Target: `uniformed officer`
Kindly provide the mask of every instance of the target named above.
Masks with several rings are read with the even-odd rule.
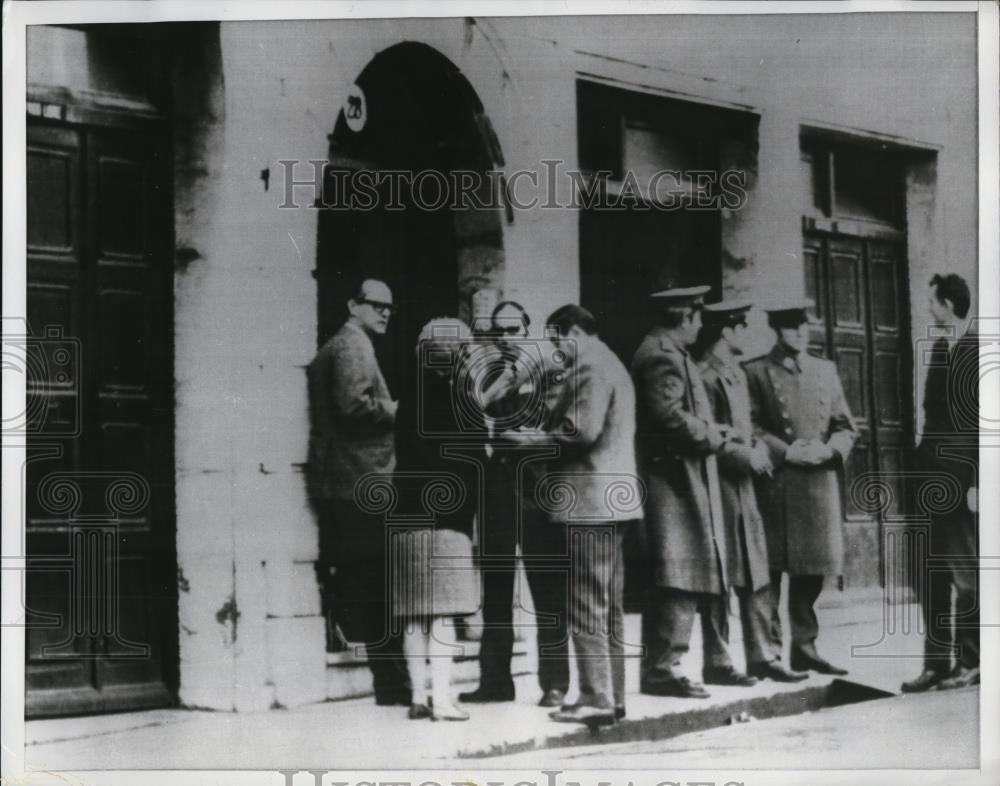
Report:
[[[738,300],[705,305],[699,343],[703,350],[701,366],[702,377],[711,402],[715,421],[733,428],[729,439],[718,456],[728,578],[738,598],[748,676],[787,682],[805,680],[808,674],[788,671],[780,662],[780,649],[775,647],[768,633],[771,619],[770,580],[766,539],[753,485],[754,478],[769,476],[773,469],[767,445],[754,436],[746,376],[739,363],[747,340],[747,316],[752,304]],[[712,613],[702,615],[702,626],[708,663],[728,660],[728,620],[726,604],[719,602]],[[713,675],[705,671],[705,682],[713,682]]]
[[[813,302],[802,299],[767,309],[769,324],[777,335],[777,342],[769,353],[746,363],[753,421],[757,434],[768,445],[774,473],[757,481],[756,490],[765,525],[771,574],[772,640],[780,653],[782,636],[778,611],[782,571],[789,574],[789,614],[792,634],[790,666],[794,670],[811,670],[827,674],[846,674],[845,670],[832,665],[818,654],[815,643],[819,624],[813,607],[823,587],[824,575],[841,575],[843,558],[843,520],[838,478],[857,436],[835,364],[807,354],[809,332],[807,312]]]
[[[652,590],[643,614],[643,641],[645,652],[640,689],[645,694],[698,698],[710,696],[703,686],[676,671],[682,656],[688,649],[695,612],[709,604],[719,602],[727,592],[722,512],[715,455],[725,443],[725,431],[713,422],[712,410],[696,363],[688,352],[698,337],[702,300],[709,287],[699,286],[654,293],[659,308],[659,322],[644,339],[631,362],[637,397],[637,450],[640,472],[647,484],[646,531],[652,560]]]

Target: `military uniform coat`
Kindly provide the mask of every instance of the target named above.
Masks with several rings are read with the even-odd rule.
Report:
[[[803,353],[793,357],[777,344],[769,354],[748,362],[745,366],[750,392],[752,417],[757,435],[769,445],[774,472],[773,477],[759,479],[756,484],[757,498],[764,521],[771,571],[786,571],[791,575],[841,575],[843,563],[843,522],[839,478],[857,435],[836,368],[832,362]],[[834,460],[817,467],[803,467],[784,464],[787,448],[797,439],[818,439],[834,450]]]
[[[759,511],[753,483],[754,474],[751,468],[751,457],[756,439],[753,434],[748,387],[745,372],[737,365],[727,363],[711,353],[702,365],[702,377],[711,402],[715,421],[734,428],[733,439],[725,442],[718,456],[720,486],[725,533],[728,577],[733,586],[756,590],[768,584],[770,580],[767,546],[763,520]]]
[[[634,356],[632,370],[637,399],[637,439],[640,473],[648,487],[645,522],[653,569],[653,579],[658,586],[703,593],[723,594],[727,586],[723,524],[715,454],[722,445],[721,433],[714,423],[710,405],[698,368],[686,350],[674,343],[665,328],[657,327],[646,336]]]

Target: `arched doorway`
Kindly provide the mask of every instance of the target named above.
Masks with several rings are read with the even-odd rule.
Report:
[[[354,82],[365,108],[359,114],[357,101],[346,101],[350,119],[342,108],[330,139],[329,159],[324,173],[322,203],[318,225],[317,268],[318,345],[322,345],[346,319],[346,303],[363,278],[380,278],[390,285],[398,308],[385,336],[376,340],[376,352],[394,398],[411,394],[416,384],[414,354],[419,329],[431,318],[452,314],[471,321],[472,293],[485,288],[500,290],[503,282],[502,217],[497,208],[475,209],[449,202],[433,210],[415,205],[410,191],[380,177],[392,172],[476,173],[479,187],[475,192],[485,205],[494,180],[486,174],[503,166],[499,144],[473,88],[455,65],[429,46],[408,41],[379,52]],[[328,651],[340,650],[344,644],[336,625],[334,605],[324,598]],[[378,197],[363,207],[351,207],[353,198],[359,196],[358,174],[377,184]],[[431,185],[426,197],[434,199]]]
[[[330,139],[329,161],[325,173],[323,203],[338,207],[320,211],[316,275],[318,286],[318,342],[321,346],[346,318],[345,304],[361,277],[378,277],[389,283],[399,308],[386,335],[375,347],[395,397],[407,387],[406,373],[420,327],[434,316],[457,315],[469,321],[471,294],[481,288],[503,287],[502,217],[496,208],[480,210],[448,204],[436,209],[416,208],[407,187],[392,196],[388,178],[380,178],[377,202],[368,209],[342,209],[352,201],[352,173],[437,172],[449,178],[458,171],[478,173],[478,194],[485,202],[495,181],[486,175],[504,164],[494,131],[473,88],[455,65],[428,45],[407,41],[380,52],[355,80],[364,97],[365,117],[349,122],[342,108]],[[428,178],[425,194],[433,202],[438,178]]]

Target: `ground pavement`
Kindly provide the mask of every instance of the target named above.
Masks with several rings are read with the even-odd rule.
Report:
[[[517,677],[517,702],[466,706],[473,717],[467,723],[408,721],[404,707],[376,707],[371,698],[324,702],[295,709],[242,714],[172,709],[75,718],[30,721],[26,727],[25,761],[27,770],[160,769],[301,769],[479,767],[543,767],[575,749],[582,751],[596,742],[606,747],[645,739],[683,748],[691,733],[724,726],[731,720],[762,719],[718,731],[747,741],[742,749],[763,750],[753,736],[769,722],[762,718],[814,712],[827,705],[876,698],[898,691],[900,681],[919,672],[922,638],[913,626],[919,615],[915,606],[885,606],[878,597],[821,609],[821,654],[851,670],[845,682],[813,674],[807,682],[788,685],[765,681],[751,688],[711,687],[711,700],[651,697],[638,694],[638,661],[628,660],[627,721],[601,732],[595,741],[582,726],[551,722],[547,710],[536,706],[540,693],[533,674]],[[913,746],[895,736],[876,744],[868,737],[870,758],[884,753],[887,762],[900,760]],[[691,677],[700,677],[700,644],[696,637],[684,668]],[[921,724],[921,713],[906,713],[915,704],[902,702],[898,711],[913,725]],[[629,615],[626,639],[638,643],[639,619]],[[831,749],[831,759],[850,767],[851,751]],[[736,624],[733,651],[739,665],[743,659]],[[674,748],[664,747],[641,752],[652,758]],[[971,748],[966,745],[953,751],[961,759]],[[923,716],[924,723],[936,724],[936,715]],[[827,600],[843,597],[831,592]]]

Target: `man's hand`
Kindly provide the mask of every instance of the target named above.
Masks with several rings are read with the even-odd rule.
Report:
[[[791,444],[785,454],[785,461],[793,465],[809,467],[816,467],[831,461],[835,456],[833,449],[819,440],[808,441],[800,439]]]
[[[752,471],[758,475],[771,475],[773,471],[773,467],[767,447],[763,442],[758,442],[751,451],[750,462]]]
[[[551,438],[544,432],[521,427],[519,428],[505,431],[498,434],[495,440],[499,445],[503,443],[522,446],[529,445],[546,445],[551,444]]]
[[[733,443],[750,446],[753,442],[752,436],[734,428],[730,428],[726,435],[727,440]]]

